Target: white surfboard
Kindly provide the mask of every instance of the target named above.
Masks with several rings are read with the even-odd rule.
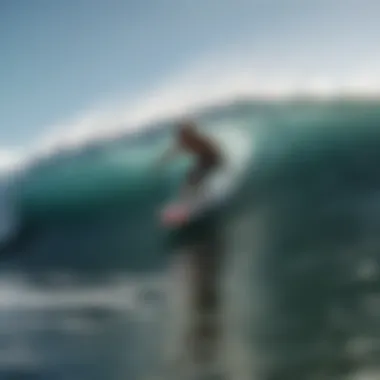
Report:
[[[162,223],[166,226],[176,228],[193,220],[205,212],[217,207],[227,200],[233,195],[234,191],[239,185],[247,169],[253,154],[253,138],[249,132],[239,129],[234,129],[231,127],[212,131],[208,135],[218,143],[221,148],[224,155],[225,165],[214,173],[201,184],[195,195],[187,199],[179,199],[172,201],[165,205],[162,211],[161,216]]]

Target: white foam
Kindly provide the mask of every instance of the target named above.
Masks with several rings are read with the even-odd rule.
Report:
[[[1,275],[0,280],[0,311],[21,309],[24,310],[36,310],[41,309],[45,310],[78,307],[88,307],[95,306],[104,307],[115,310],[120,310],[133,311],[142,306],[140,296],[147,288],[160,290],[163,287],[161,278],[149,281],[143,278],[137,279],[130,278],[122,280],[112,277],[110,282],[105,281],[96,286],[89,287],[85,286],[75,285],[75,278],[73,277],[67,282],[65,286],[60,286],[55,289],[48,286],[43,288],[38,288],[24,276],[16,274]]]

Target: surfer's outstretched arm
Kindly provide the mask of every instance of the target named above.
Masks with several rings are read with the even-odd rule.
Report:
[[[172,160],[181,153],[181,150],[179,146],[178,145],[174,145],[167,150],[164,153],[158,160],[156,164],[158,165],[156,166],[161,166]]]

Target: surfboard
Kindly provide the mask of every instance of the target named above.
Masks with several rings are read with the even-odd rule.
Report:
[[[176,228],[181,227],[197,218],[201,217],[206,212],[219,207],[231,197],[238,186],[246,171],[253,155],[253,139],[251,134],[247,131],[231,127],[210,131],[208,134],[221,148],[225,164],[222,168],[216,171],[206,179],[199,187],[192,197],[175,199],[168,202],[163,208],[160,215],[162,224],[167,227]]]

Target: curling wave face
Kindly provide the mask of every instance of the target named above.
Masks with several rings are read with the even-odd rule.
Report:
[[[58,153],[50,158],[39,162],[13,179],[7,193],[8,221],[22,230],[27,229],[38,243],[22,245],[24,250],[46,251],[45,258],[50,255],[49,251],[61,240],[80,256],[68,258],[66,254],[56,254],[49,262],[77,264],[80,260],[85,267],[97,266],[96,261],[88,259],[86,252],[96,251],[102,256],[102,247],[112,241],[115,248],[114,261],[110,256],[107,264],[111,267],[121,262],[128,267],[129,260],[143,260],[159,251],[161,235],[156,216],[158,208],[174,194],[183,174],[190,163],[185,158],[166,170],[158,173],[154,168],[154,162],[168,145],[171,138],[171,123],[161,123],[159,128],[149,130],[133,137],[129,136],[84,147],[82,151]],[[356,145],[360,141],[364,144],[365,138],[376,141],[376,129],[380,116],[378,104],[373,102],[343,100],[334,102],[292,101],[271,102],[257,101],[246,101],[204,111],[196,117],[202,125],[211,130],[228,130],[233,136],[238,128],[251,136],[252,154],[250,169],[244,176],[236,205],[248,209],[249,205],[257,203],[260,192],[272,192],[277,188],[280,193],[293,174],[295,181],[301,180],[302,168],[310,165],[317,174],[326,173],[325,165],[329,166],[329,160],[336,161],[328,152],[340,151],[344,145],[348,155],[361,156],[363,147]],[[9,229],[6,221],[2,221],[4,230]],[[124,251],[126,245],[130,247],[127,256]],[[242,154],[244,150],[237,149],[237,155]],[[294,189],[298,196],[306,196]],[[148,244],[144,236],[150,236]],[[279,181],[275,187],[272,181]]]

